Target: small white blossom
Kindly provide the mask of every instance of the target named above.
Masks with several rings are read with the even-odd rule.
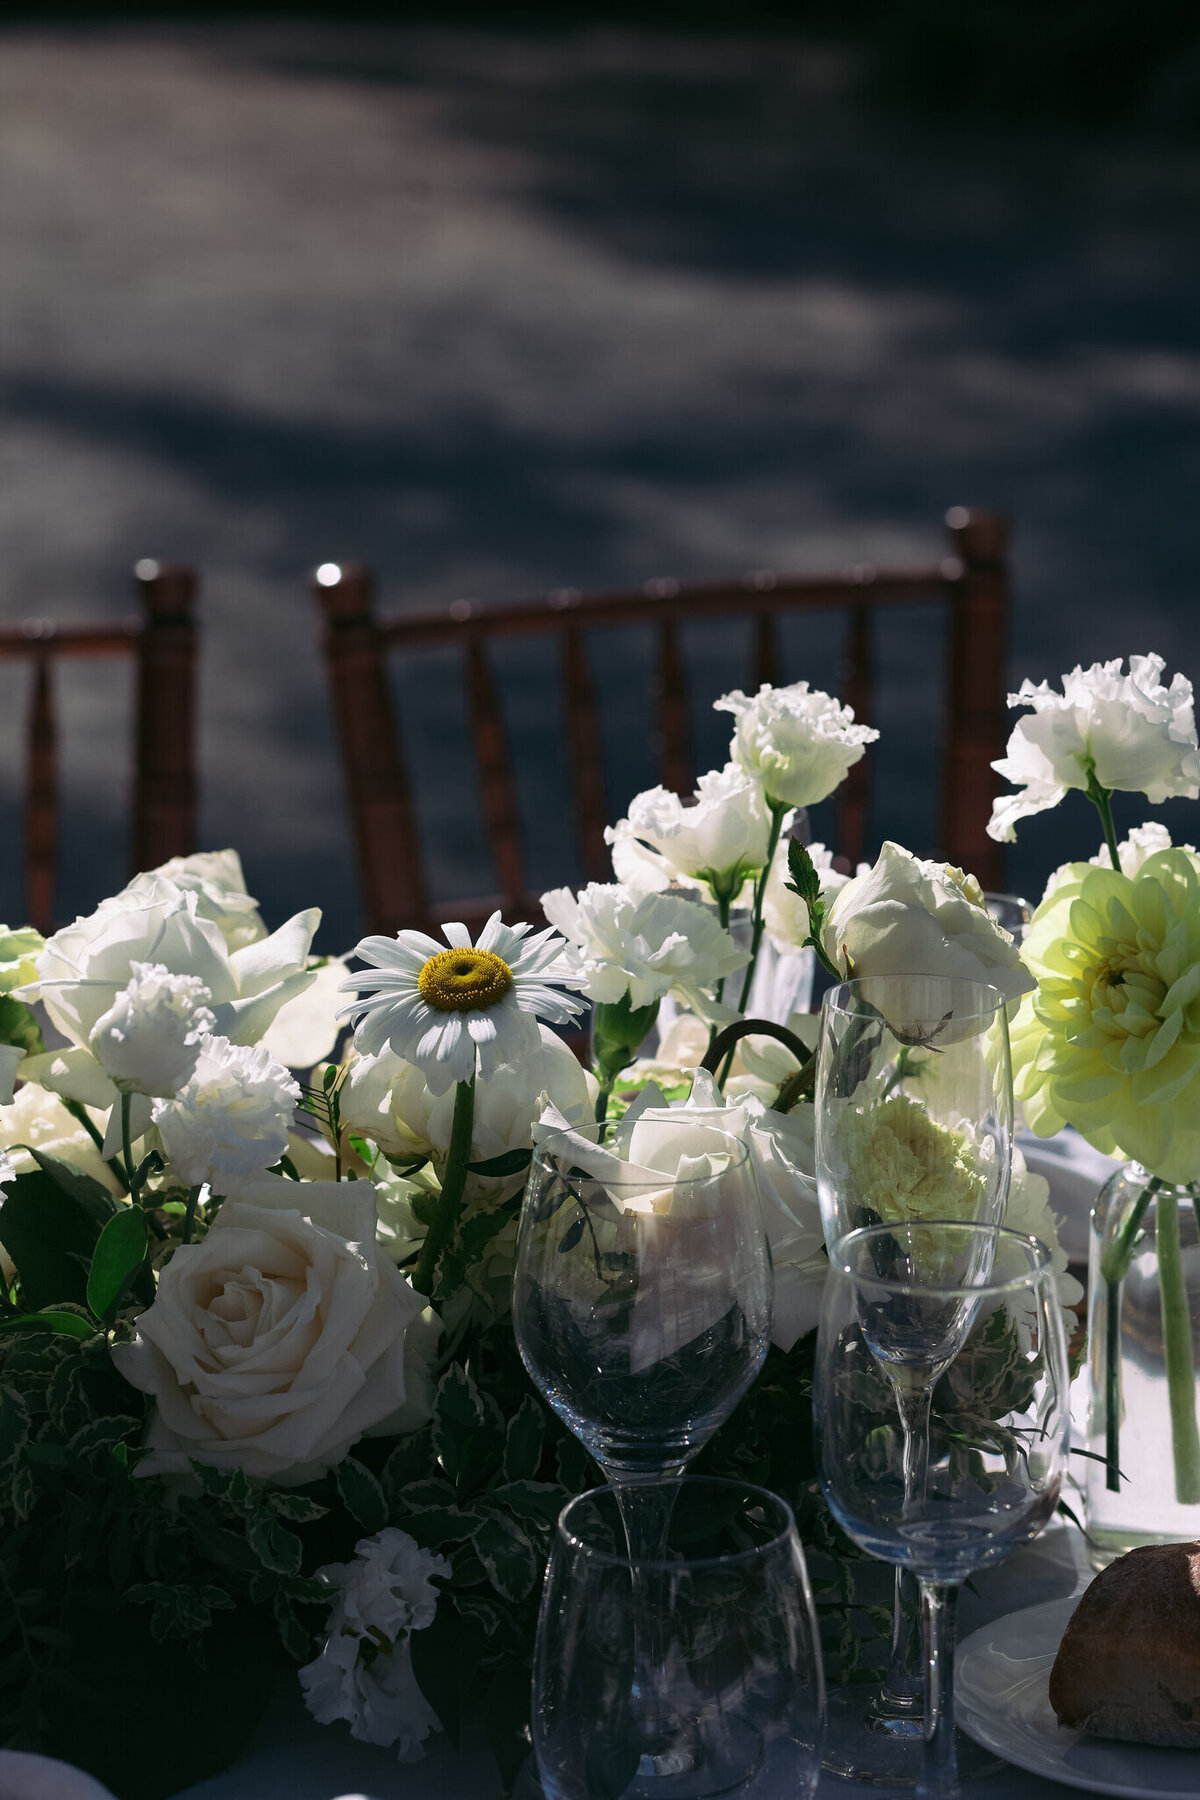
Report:
[[[693,801],[685,805],[679,796],[660,786],[636,795],[630,804],[627,818],[606,831],[606,840],[615,846],[627,834],[661,859],[668,877],[707,882],[716,892],[731,893],[740,888],[745,877],[762,869],[766,861],[772,824],[760,782],[732,762],[719,771],[711,771],[700,778]]]
[[[399,1761],[419,1761],[427,1735],[441,1726],[412,1673],[410,1634],[433,1623],[439,1596],[432,1578],[448,1579],[452,1571],[446,1559],[418,1546],[409,1534],[393,1527],[358,1542],[352,1562],[323,1566],[315,1577],[334,1591],[326,1643],[320,1655],[298,1672],[307,1708],[322,1725],[341,1719],[349,1723],[352,1738],[395,1749]]]
[[[235,1046],[226,1038],[210,1035],[201,1046],[192,1076],[174,1099],[157,1101],[152,1114],[174,1173],[189,1186],[208,1183],[216,1194],[232,1197],[247,1180],[279,1160],[288,1148],[288,1130],[301,1091],[287,1069],[262,1048]]]
[[[667,893],[649,893],[639,900],[618,884],[592,883],[575,895],[565,887],[542,895],[543,911],[574,948],[577,974],[584,992],[596,1003],[616,1004],[627,994],[633,1008],[644,1008],[671,991],[691,1001],[723,976],[746,965],[747,955],[707,908],[690,899]]]
[[[1009,706],[1029,706],[1034,710],[1018,723],[1009,739],[1006,756],[991,766],[1022,791],[997,797],[987,829],[994,840],[1013,841],[1017,821],[1056,806],[1071,787],[1087,791],[1091,770],[1102,789],[1142,792],[1154,806],[1171,797],[1200,798],[1200,767],[1191,682],[1177,673],[1168,688],[1160,680],[1166,664],[1159,655],[1130,656],[1128,675],[1122,675],[1122,658],[1065,673],[1062,693],[1026,679],[1018,693],[1009,696]]]
[[[189,1080],[195,1066],[201,1041],[213,1029],[214,1015],[206,1003],[212,998],[209,990],[197,976],[172,974],[163,964],[133,961],[130,979],[92,1029],[89,1047],[120,1092],[159,1096],[172,1095]]]
[[[760,780],[768,797],[777,804],[812,806],[830,795],[864,753],[865,746],[879,737],[877,730],[854,722],[854,710],[804,681],[780,689],[763,684],[755,697],[736,689],[714,702],[715,709],[733,713],[737,723],[729,754],[737,764]]]

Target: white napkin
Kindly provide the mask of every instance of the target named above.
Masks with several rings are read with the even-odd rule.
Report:
[[[55,1759],[33,1754],[0,1750],[0,1800],[115,1800],[110,1791],[82,1770]]]

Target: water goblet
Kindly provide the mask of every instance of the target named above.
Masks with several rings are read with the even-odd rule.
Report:
[[[562,1511],[555,1534],[540,1610],[534,1669],[532,1724],[536,1760],[546,1800],[697,1800],[733,1792],[749,1800],[807,1800],[819,1778],[824,1695],[818,1636],[807,1572],[790,1507],[767,1491],[737,1482],[687,1476],[678,1483],[678,1498],[659,1562],[629,1562],[615,1493],[604,1487],[577,1497]],[[633,1646],[638,1587],[649,1583],[659,1593],[661,1666],[652,1734],[638,1693]]]
[[[957,1800],[959,1793],[953,1725],[954,1612],[961,1581],[1039,1533],[1056,1510],[1068,1449],[1069,1389],[1065,1332],[1049,1255],[1039,1242],[995,1226],[948,1220],[883,1224],[851,1232],[834,1246],[823,1301],[814,1386],[814,1424],[820,1482],[831,1511],[848,1535],[870,1554],[914,1574],[919,1583],[925,1642],[924,1759],[916,1793],[932,1800]],[[904,1408],[909,1391],[936,1387],[934,1411],[916,1458]]]
[[[892,1219],[945,1216],[999,1224],[1007,1202],[1012,1157],[1013,1095],[1005,999],[991,984],[947,976],[904,974],[841,982],[824,995],[820,1017],[815,1091],[817,1180],[827,1247],[849,1230]],[[836,1693],[831,1708],[830,1755],[841,1772],[890,1785],[912,1785],[923,1728],[924,1693],[919,1596],[912,1576],[897,1570],[887,1677],[864,1711],[857,1692]],[[907,1399],[911,1459],[918,1465],[928,1397],[910,1383]],[[896,1740],[890,1750],[880,1738]]]

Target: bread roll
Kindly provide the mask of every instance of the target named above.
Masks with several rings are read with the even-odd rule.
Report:
[[[1096,1735],[1158,1745],[1200,1749],[1200,1543],[1143,1546],[1126,1553],[1100,1573],[1082,1596],[1064,1634],[1050,1675],[1049,1697],[1060,1724]]]

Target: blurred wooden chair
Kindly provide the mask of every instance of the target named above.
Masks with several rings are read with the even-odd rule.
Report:
[[[315,574],[314,591],[324,616],[324,651],[337,723],[368,930],[385,934],[455,918],[475,928],[498,906],[508,919],[541,915],[525,876],[515,786],[498,690],[488,655],[490,641],[513,634],[550,633],[559,643],[565,740],[576,827],[586,880],[612,879],[604,827],[614,816],[605,798],[596,694],[586,655],[587,634],[608,627],[644,624],[656,634],[656,738],[661,784],[685,796],[694,789],[680,625],[707,617],[753,620],[753,666],[741,678],[750,690],[804,674],[780,669],[777,617],[785,611],[836,610],[846,616],[844,675],[838,696],[869,724],[877,674],[871,616],[883,607],[933,601],[943,603],[950,617],[941,739],[940,853],[974,872],[986,889],[1002,887],[1001,848],[984,833],[995,781],[989,765],[1005,747],[1009,522],[983,509],[954,508],[945,516],[953,554],[929,567],[893,570],[857,565],[829,575],[790,575],[762,569],[739,580],[694,584],[659,578],[633,591],[591,594],[563,588],[536,600],[486,606],[460,599],[442,610],[377,617],[372,576],[360,566],[325,564]],[[393,713],[385,656],[441,644],[459,646],[489,849],[498,881],[494,895],[441,902],[429,899],[412,799]],[[870,754],[851,770],[837,798],[837,851],[853,864],[864,851]]]
[[[193,611],[197,580],[191,570],[140,561],[133,574],[142,612],[115,623],[66,624],[50,618],[27,618],[20,626],[0,628],[0,659],[27,661],[33,670],[27,732],[24,841],[26,919],[46,935],[54,929],[59,832],[58,727],[54,666],[64,658],[132,657],[137,663],[131,846],[131,874],[194,848],[196,789],[194,766],[195,627]]]

